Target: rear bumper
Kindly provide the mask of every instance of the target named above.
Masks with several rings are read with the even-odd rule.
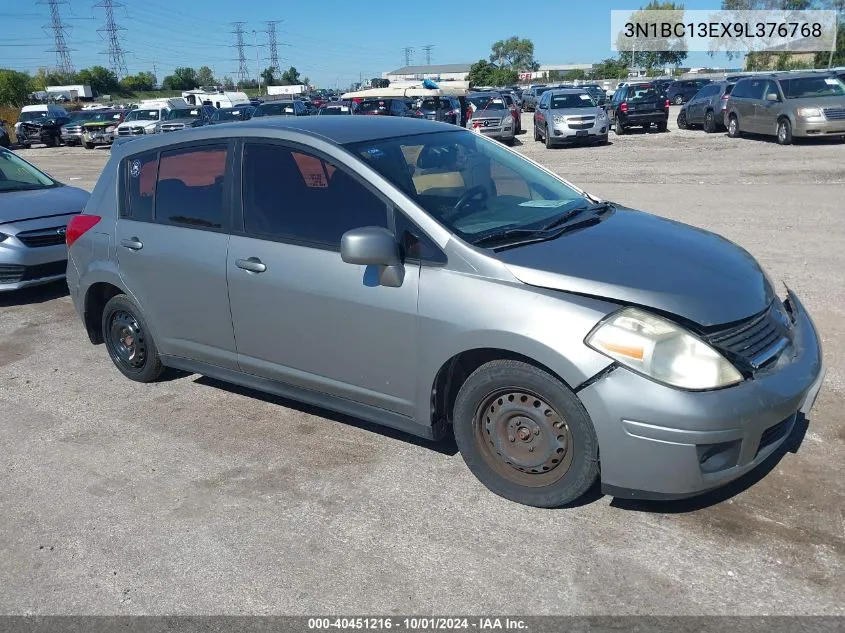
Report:
[[[599,439],[602,485],[609,493],[621,496],[660,499],[693,496],[724,485],[753,469],[772,454],[786,440],[800,414],[807,414],[814,403],[824,377],[821,348],[813,323],[796,297],[790,296],[796,315],[793,342],[773,367],[761,375],[730,388],[705,392],[689,392],[661,385],[622,368],[616,369],[578,393],[592,419]]]
[[[618,118],[623,126],[635,125],[656,124],[668,122],[668,111],[660,111],[658,112],[639,113],[631,112]]]

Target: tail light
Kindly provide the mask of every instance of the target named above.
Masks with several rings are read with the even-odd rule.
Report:
[[[424,117],[424,113],[420,110],[418,110],[415,112],[415,116],[420,117]]]
[[[101,220],[101,216],[81,214],[73,217],[68,224],[66,231],[66,245],[69,247],[76,241],[86,232],[95,226]]]
[[[472,121],[473,128],[477,128],[482,126],[482,124],[480,120],[476,120]]]
[[[670,100],[668,99],[666,99],[664,103],[664,108],[668,110],[670,107]]]
[[[622,102],[620,105],[620,112],[625,115],[628,111],[628,106],[627,102]]]
[[[471,107],[467,107],[466,113],[466,117],[468,120],[472,118],[472,109]]]

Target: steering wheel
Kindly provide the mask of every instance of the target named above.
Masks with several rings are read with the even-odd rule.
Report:
[[[457,219],[463,217],[462,211],[469,201],[476,197],[480,197],[481,200],[486,200],[489,196],[489,192],[487,188],[481,185],[477,185],[469,189],[461,196],[452,209],[452,215],[453,219]]]

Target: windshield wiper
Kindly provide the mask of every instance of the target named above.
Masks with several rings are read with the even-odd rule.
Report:
[[[597,213],[601,213],[615,209],[609,202],[599,202],[587,205],[579,206],[568,211],[540,228],[541,231],[552,229],[564,225],[577,216],[586,211],[591,211]]]

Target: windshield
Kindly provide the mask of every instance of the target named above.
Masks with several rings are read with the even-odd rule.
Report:
[[[172,120],[188,118],[195,118],[200,116],[200,109],[189,109],[181,108],[172,110],[167,114],[166,120]]]
[[[502,98],[498,96],[477,96],[468,98],[468,101],[480,110],[501,110],[506,109],[505,104]]]
[[[413,199],[436,220],[467,241],[472,242],[493,231],[514,228],[539,228],[572,206],[590,204],[586,197],[527,160],[505,149],[496,142],[465,131],[449,131],[375,140],[347,145],[349,149]]]
[[[11,152],[0,149],[0,192],[4,192],[39,189],[56,186],[59,184],[40,171]]]
[[[155,121],[159,120],[159,111],[151,109],[137,109],[130,112],[124,121],[134,121],[138,120],[145,121]]]
[[[819,77],[809,77],[781,80],[781,84],[784,94],[787,99],[796,99],[810,97],[828,97],[833,96],[840,97],[845,96],[845,86],[838,78],[821,76]]]
[[[587,93],[573,93],[571,94],[553,94],[551,98],[550,109],[556,109],[589,108],[596,107],[592,97]]]
[[[67,114],[71,122],[75,122],[88,121],[93,119],[96,115],[96,113],[83,111],[78,111]]]
[[[368,99],[364,99],[359,105],[358,111],[361,113],[387,111],[390,109],[390,100]]]
[[[45,111],[31,111],[27,112],[23,112],[19,115],[18,120],[22,122],[39,121],[46,120],[48,117],[48,113]]]
[[[318,111],[320,115],[342,115],[351,113],[347,106],[328,107],[322,108]]]
[[[287,102],[285,103],[265,103],[258,107],[253,113],[252,117],[271,116],[275,116],[289,114],[295,114],[295,107],[293,102]]]
[[[87,119],[87,122],[93,123],[98,122],[111,121],[115,121],[119,120],[121,116],[119,112],[102,112],[94,114]]]

